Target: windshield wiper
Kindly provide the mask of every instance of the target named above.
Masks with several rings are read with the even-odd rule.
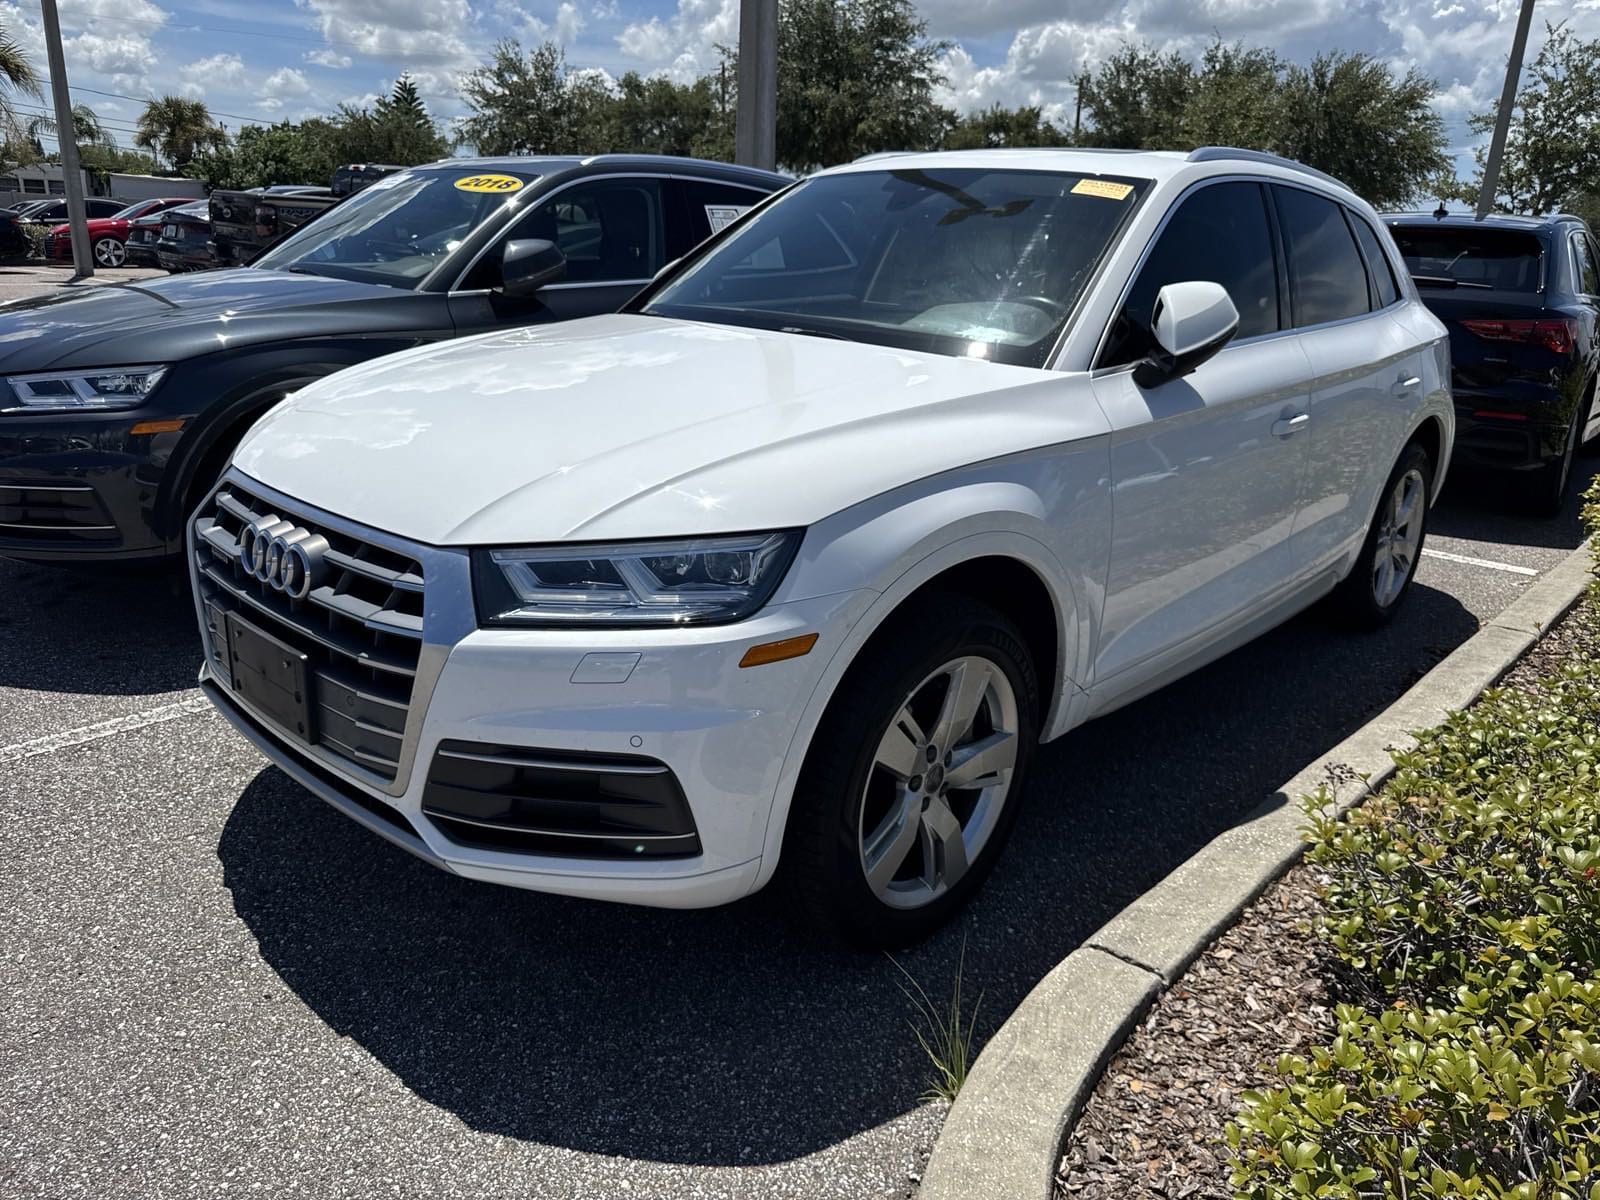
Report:
[[[1411,277],[1416,284],[1423,287],[1446,288],[1472,288],[1484,290],[1494,290],[1494,285],[1473,281],[1459,280],[1449,276],[1418,275],[1414,273]]]
[[[842,334],[836,332],[810,327],[791,325],[782,325],[777,327],[776,331],[806,336],[836,340],[851,341],[852,339]]]
[[[319,277],[328,277],[326,273],[303,266],[299,264],[295,264],[281,269],[289,273],[301,274]]]

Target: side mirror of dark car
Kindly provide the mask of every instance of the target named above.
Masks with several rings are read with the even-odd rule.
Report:
[[[1237,331],[1240,316],[1225,288],[1215,282],[1189,281],[1165,285],[1157,295],[1150,331],[1153,347],[1150,353],[1134,366],[1133,379],[1138,386],[1149,388],[1188,374],[1221,350]]]
[[[513,239],[505,244],[501,258],[501,290],[507,297],[524,298],[532,295],[545,286],[563,277],[567,268],[567,262],[562,252],[554,242],[546,239]]]

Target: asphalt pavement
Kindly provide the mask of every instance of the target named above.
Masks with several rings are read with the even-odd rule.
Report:
[[[763,894],[720,911],[662,912],[539,896],[448,877],[370,835],[290,783],[196,698],[197,645],[187,596],[165,577],[64,571],[0,562],[0,824],[7,842],[0,906],[0,1195],[36,1197],[564,1197],[889,1197],[910,1191],[939,1126],[895,963],[817,944],[793,928],[780,898]],[[1045,747],[1008,854],[976,902],[954,925],[897,961],[936,998],[946,996],[960,956],[985,1038],[1048,969],[1119,909],[1400,693],[1580,542],[1575,502],[1554,522],[1513,515],[1496,480],[1457,476],[1437,509],[1415,593],[1394,625],[1377,635],[1345,635],[1314,611],[1166,690]]]

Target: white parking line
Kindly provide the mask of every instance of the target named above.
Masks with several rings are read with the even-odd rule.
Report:
[[[207,711],[211,708],[210,702],[202,695],[93,724],[25,741],[0,748],[0,764],[6,764],[111,737],[148,726]]]
[[[1492,569],[1524,576],[1533,577],[1539,574],[1538,570],[1508,563],[1455,554],[1425,547],[1422,552],[1423,556],[1468,565]]]

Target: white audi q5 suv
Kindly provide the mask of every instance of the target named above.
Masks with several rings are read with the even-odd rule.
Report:
[[[1036,747],[1221,655],[1318,600],[1354,626],[1382,624],[1405,599],[1454,438],[1445,330],[1420,302],[1389,235],[1369,206],[1332,178],[1266,155],[1213,147],[1186,154],[1027,150],[881,156],[814,175],[744,215],[655,280],[621,314],[434,344],[325,377],[282,403],[253,429],[191,526],[193,581],[206,652],[201,685],[225,715],[291,777],[379,835],[461,876],[570,895],[678,907],[732,902],[783,874],[819,922],[856,942],[884,945],[918,938],[967,900],[994,864],[1015,821]],[[653,226],[565,208],[554,195],[557,241],[519,237],[519,219],[493,254],[518,289],[622,269]],[[651,211],[663,185],[618,172],[614,213]]]

